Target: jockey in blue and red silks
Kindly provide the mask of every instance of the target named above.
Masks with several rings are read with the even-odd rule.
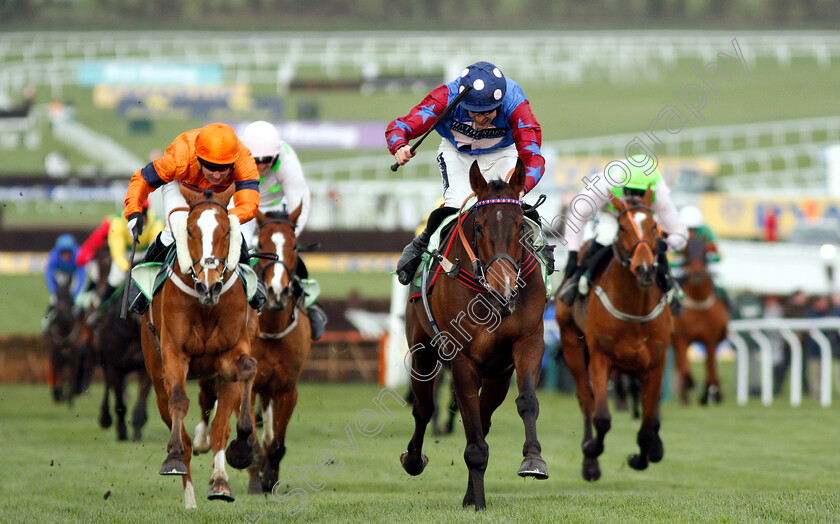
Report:
[[[504,179],[519,157],[527,168],[527,178],[524,191],[519,195],[520,199],[538,183],[545,170],[545,160],[540,151],[541,141],[541,129],[519,84],[504,76],[499,69],[489,62],[478,62],[465,68],[460,77],[435,89],[406,115],[391,122],[385,133],[389,150],[401,166],[409,161],[413,154],[410,150],[409,140],[420,137],[431,128],[435,120],[466,86],[473,86],[465,97],[435,129],[442,137],[437,158],[444,186],[444,205],[431,213],[424,231],[405,248],[397,264],[397,274],[401,283],[408,284],[414,276],[431,235],[446,217],[456,212],[472,192],[469,180],[469,171],[473,161],[478,161],[481,171],[487,179]],[[542,252],[547,258],[552,254],[547,250]]]
[[[59,286],[69,283],[72,295],[74,299],[79,295],[86,281],[84,266],[77,265],[75,261],[79,248],[72,234],[66,233],[59,236],[54,246],[48,254],[45,272],[45,280],[49,296],[49,303],[44,328],[50,323],[53,309],[57,301],[56,294]]]

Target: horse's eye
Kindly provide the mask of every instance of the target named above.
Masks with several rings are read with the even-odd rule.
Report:
[[[483,233],[483,229],[481,225],[476,224],[475,227],[475,234],[478,235],[482,235]]]

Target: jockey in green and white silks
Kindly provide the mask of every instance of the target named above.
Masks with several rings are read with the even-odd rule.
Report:
[[[250,151],[255,161],[260,178],[259,186],[260,200],[259,210],[263,213],[274,211],[292,212],[301,204],[301,212],[295,226],[295,236],[299,238],[307,221],[310,209],[311,193],[305,180],[301,164],[293,148],[281,138],[277,129],[273,124],[263,121],[255,121],[245,127],[240,138],[242,142]],[[327,319],[322,309],[313,302],[307,308],[312,330],[312,340],[318,340],[323,336]],[[303,290],[317,288],[315,281],[309,278],[308,271],[299,255],[294,271]],[[250,248],[254,249],[258,242],[256,219],[241,225],[241,230]]]
[[[714,279],[718,275],[721,258],[716,242],[716,237],[713,232],[705,223],[701,210],[695,206],[685,206],[680,211],[680,220],[689,229],[689,236],[699,236],[705,241],[706,268],[710,275]],[[671,261],[671,269],[674,276],[679,280],[684,276],[685,252],[681,251],[673,254]]]
[[[665,292],[673,286],[666,254],[666,250],[680,251],[685,247],[688,235],[687,227],[680,221],[679,214],[670,196],[670,190],[655,165],[650,166],[651,158],[644,155],[633,155],[625,168],[630,173],[624,186],[611,184],[605,176],[596,175],[587,180],[587,184],[572,201],[580,200],[586,202],[586,206],[576,206],[567,217],[564,235],[569,251],[561,294],[564,303],[571,305],[576,298],[579,279],[585,272],[592,276],[600,261],[612,251],[608,249],[616,233],[615,218],[610,214],[602,213],[604,228],[608,230],[607,224],[612,223],[612,228],[607,235],[599,234],[591,243],[579,264],[578,253],[584,243],[585,226],[603,208],[611,209],[609,202],[610,195],[621,197],[628,195],[642,196],[649,186],[653,192],[652,211],[657,222],[666,235],[658,247],[657,254],[658,264],[657,281]],[[673,304],[672,308],[679,308],[678,304]]]

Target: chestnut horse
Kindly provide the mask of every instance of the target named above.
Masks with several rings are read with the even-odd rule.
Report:
[[[294,280],[297,251],[296,224],[302,209],[300,205],[290,215],[270,213],[266,215],[257,213],[259,262],[257,269],[258,275],[266,287],[267,301],[259,316],[259,332],[252,338],[251,355],[259,361],[251,399],[253,416],[256,394],[260,394],[264,428],[261,447],[255,438],[255,461],[249,468],[249,494],[271,492],[279,477],[279,465],[285,453],[285,433],[297,401],[297,384],[310,350],[311,343],[309,318],[304,307],[302,293],[296,301],[293,286],[299,285]],[[216,398],[216,383],[200,380],[201,392],[199,399],[204,416],[196,429],[195,449],[202,452],[207,451],[210,445],[207,429],[207,418]]]
[[[518,475],[542,479],[549,478],[536,433],[536,424],[539,408],[535,392],[544,351],[543,322],[546,289],[537,261],[522,239],[528,234],[519,197],[525,183],[525,167],[519,160],[508,184],[500,180],[486,181],[475,161],[470,170],[470,184],[479,202],[460,219],[444,261],[448,273],[439,272],[428,296],[430,319],[421,300],[409,300],[406,312],[406,335],[412,356],[411,375],[415,431],[401,459],[402,467],[411,475],[421,474],[429,460],[422,450],[426,428],[435,409],[433,397],[434,377],[442,368],[441,360],[451,360],[452,374],[467,441],[464,458],[469,471],[467,490],[463,500],[464,507],[474,505],[476,510],[485,509],[484,473],[488,464],[489,448],[485,440],[491,425],[491,415],[505,399],[515,369],[519,393],[516,404],[525,427],[524,457]],[[470,262],[471,272],[458,265]],[[450,271],[447,260],[456,266]]]
[[[722,396],[717,370],[716,351],[718,345],[726,338],[729,313],[724,300],[718,295],[707,268],[706,241],[692,230],[685,253],[685,280],[682,286],[685,297],[683,301],[683,314],[674,320],[673,345],[677,370],[680,377],[680,399],[683,404],[688,404],[688,393],[694,383],[687,354],[690,342],[699,342],[704,345],[706,352],[706,377],[705,386],[699,401],[704,405],[710,402],[722,402]]]
[[[142,319],[142,344],[147,370],[152,380],[161,417],[172,432],[167,448],[168,454],[160,470],[160,475],[182,475],[186,508],[196,507],[190,467],[192,443],[183,423],[190,403],[185,390],[187,378],[220,376],[218,408],[211,429],[211,444],[214,455],[214,467],[208,499],[234,501],[224,464],[225,460],[234,468],[243,469],[251,464],[252,446],[249,441],[253,428],[250,412],[251,390],[257,362],[250,354],[250,341],[247,326],[251,310],[247,303],[245,288],[240,281],[238,266],[241,244],[238,219],[228,214],[227,205],[236,187],[232,186],[223,193],[215,195],[211,192],[196,193],[182,186],[181,191],[189,205],[188,213],[175,227],[177,258],[168,269],[169,276]],[[225,451],[230,431],[230,415],[238,410],[237,437]]]
[[[613,256],[606,268],[591,284],[594,292],[585,299],[578,299],[570,308],[558,299],[556,316],[560,329],[564,358],[576,382],[576,390],[584,421],[582,448],[584,456],[582,471],[584,479],[594,481],[600,478],[601,472],[597,457],[603,452],[605,436],[611,425],[608,397],[608,379],[613,368],[640,379],[642,398],[642,421],[637,440],[640,447],[639,454],[628,456],[628,463],[633,469],[641,470],[663,458],[664,450],[659,434],[658,407],[666,354],[671,334],[671,315],[667,297],[655,283],[656,266],[657,226],[651,210],[652,194],[649,188],[641,200],[630,198],[625,202],[613,197],[612,202],[618,213],[618,233],[613,245]],[[593,424],[597,433],[593,439]]]

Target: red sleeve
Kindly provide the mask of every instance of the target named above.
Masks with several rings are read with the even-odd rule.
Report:
[[[531,191],[540,180],[545,170],[545,160],[540,151],[541,143],[541,128],[531,110],[529,102],[525,100],[517,106],[511,114],[509,122],[512,130],[513,138],[519,156],[526,168],[526,178],[525,193]]]
[[[389,151],[393,154],[401,147],[408,144],[410,140],[421,136],[430,129],[436,119],[447,106],[449,97],[449,88],[444,85],[435,89],[430,93],[404,117],[392,121],[386,129],[385,134]]]
[[[76,266],[83,266],[92,260],[105,243],[110,226],[110,218],[105,218],[89,237],[88,237],[80,247],[75,260]]]

